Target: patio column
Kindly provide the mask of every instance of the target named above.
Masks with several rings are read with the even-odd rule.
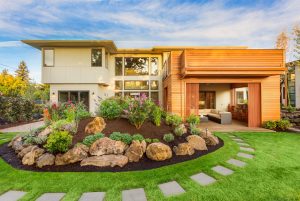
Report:
[[[261,87],[260,83],[249,83],[248,86],[248,127],[260,127],[261,125]]]
[[[199,83],[187,83],[186,86],[186,116],[191,115],[189,114],[194,114],[198,115],[199,111]]]

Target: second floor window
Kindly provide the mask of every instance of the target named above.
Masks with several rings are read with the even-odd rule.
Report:
[[[102,65],[102,49],[92,49],[91,54],[91,66],[94,67],[101,67]]]
[[[149,58],[147,57],[125,57],[124,70],[125,72],[123,73],[127,76],[144,75],[149,75]]]
[[[44,53],[43,60],[44,58],[43,65],[43,66],[48,67],[53,67],[54,65],[54,49],[44,49]]]

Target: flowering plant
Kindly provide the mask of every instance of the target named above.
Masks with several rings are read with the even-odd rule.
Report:
[[[148,118],[151,111],[151,107],[152,107],[154,103],[149,99],[147,97],[145,94],[143,94],[139,97],[135,97],[134,99],[129,100],[128,106],[127,109],[124,110],[125,115],[126,114],[129,121],[132,124],[138,129],[140,129],[145,120]]]

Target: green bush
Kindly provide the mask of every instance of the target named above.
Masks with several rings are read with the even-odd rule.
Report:
[[[97,133],[93,135],[86,136],[83,141],[83,144],[87,146],[91,146],[95,141],[104,137],[105,137],[105,135],[101,133]]]
[[[110,139],[125,142],[123,143],[130,145],[133,139],[133,138],[130,134],[126,133],[123,133],[123,134],[119,132],[114,132],[110,135]]]
[[[160,142],[160,140],[156,138],[154,138],[153,140],[152,138],[152,143]]]
[[[135,134],[132,136],[132,140],[136,140],[140,141],[140,142],[144,140],[144,137],[140,134]]]
[[[197,126],[198,125],[192,124],[190,124],[190,133],[193,135],[200,135],[201,131]]]
[[[47,137],[45,136],[40,137],[36,136],[37,135],[33,132],[29,132],[31,133],[25,134],[22,138],[22,139],[24,143],[24,144],[29,145],[41,145],[45,143],[47,139]]]
[[[81,120],[86,118],[91,117],[91,115],[88,111],[85,105],[81,102],[80,101],[77,105],[76,103],[75,118],[75,119],[77,122]]]
[[[291,127],[291,124],[289,120],[283,119],[281,120],[276,121],[276,128],[283,131],[289,129],[287,128]]]
[[[101,117],[109,119],[114,119],[120,117],[123,111],[122,107],[121,106],[117,100],[115,99],[110,98],[110,99],[103,100],[100,104],[98,111],[98,113]]]
[[[296,108],[291,105],[286,106],[285,108],[288,112],[292,113],[296,111]]]
[[[166,133],[163,137],[163,140],[169,143],[170,142],[174,141],[175,138],[173,134],[171,133],[167,134]]]
[[[145,141],[147,143],[151,143],[152,141],[152,139],[150,138],[146,138]]]
[[[166,124],[169,125],[176,126],[180,125],[183,121],[181,117],[179,115],[173,114],[167,114],[166,119]]]
[[[66,119],[62,119],[57,121],[52,124],[52,128],[55,130],[62,131],[68,131],[70,133],[75,134],[77,131],[77,126],[75,122],[70,122]]]
[[[186,128],[185,128],[184,124],[182,124],[180,125],[176,127],[175,126],[174,133],[176,136],[181,136],[186,132]]]
[[[153,123],[157,126],[160,126],[161,125],[162,113],[162,109],[158,106],[154,105],[156,106],[153,106],[151,114],[151,119]]]
[[[190,123],[188,124],[193,124],[198,125],[200,122],[200,117],[198,115],[192,114],[188,116],[186,120],[186,122]]]
[[[267,121],[263,123],[263,127],[267,129],[275,130],[277,126],[277,122],[272,120],[268,121]]]
[[[72,135],[71,135],[66,131],[53,131],[49,136],[47,140],[47,142],[44,146],[47,150],[48,151],[52,153],[58,153],[60,152],[62,153],[67,152],[72,142]]]

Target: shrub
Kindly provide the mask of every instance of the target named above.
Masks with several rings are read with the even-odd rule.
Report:
[[[166,119],[166,124],[168,125],[177,126],[181,124],[182,123],[182,119],[179,115],[173,114],[167,114]]]
[[[130,145],[133,139],[133,138],[130,134],[126,133],[123,133],[123,134],[119,132],[114,132],[110,135],[110,139],[125,142],[123,143]]]
[[[128,109],[123,111],[126,114],[129,121],[132,124],[138,129],[140,129],[145,120],[148,118],[151,111],[151,109],[154,103],[149,99],[147,98],[145,94],[143,94],[139,97],[137,97],[133,99],[130,99],[128,107]]]
[[[296,111],[296,108],[291,105],[286,106],[285,108],[288,112],[292,113]]]
[[[170,142],[174,141],[175,138],[173,134],[171,133],[167,134],[166,133],[163,137],[163,140],[169,143]]]
[[[101,133],[95,133],[97,134],[87,136],[84,138],[83,143],[84,145],[91,146],[95,141],[104,137],[105,135]]]
[[[79,121],[86,118],[91,117],[91,115],[88,111],[85,105],[81,102],[77,104],[76,105],[75,116],[75,120],[78,121]]]
[[[150,138],[146,138],[145,141],[147,143],[151,143],[152,141],[152,139]]]
[[[109,119],[114,119],[120,117],[120,116],[122,113],[122,108],[116,99],[114,99],[110,98],[110,99],[103,100],[100,104],[98,111],[98,114],[102,117]]]
[[[289,120],[283,119],[281,120],[276,121],[276,128],[280,130],[287,130],[290,126],[291,128],[291,124]]]
[[[74,122],[69,122],[69,121],[65,119],[60,119],[62,120],[59,120],[53,123],[52,127],[54,130],[63,131],[67,131],[74,134],[75,132],[76,134],[77,128],[76,123]]]
[[[180,125],[176,127],[175,126],[174,133],[176,136],[182,136],[185,132],[186,134],[186,129],[184,125],[185,124],[182,124]]]
[[[56,153],[60,152],[64,153],[64,152],[68,151],[69,148],[72,142],[72,136],[66,131],[54,131],[54,132],[50,134],[47,140],[47,142],[44,146],[47,150],[48,151],[52,153]]]
[[[109,138],[113,140],[120,141],[122,141],[122,134],[119,132],[115,132],[111,133]]]
[[[126,133],[124,134],[122,134],[122,142],[123,142],[128,145],[131,144],[131,143],[133,139],[133,138],[130,134]]]
[[[157,126],[160,126],[161,124],[162,113],[162,109],[158,106],[154,105],[156,106],[153,106],[151,114],[151,119],[153,123]]]
[[[144,139],[144,137],[140,134],[135,134],[132,136],[132,140],[134,140],[143,141]]]
[[[41,145],[45,143],[47,139],[47,136],[40,137],[36,136],[35,131],[28,133],[23,136],[22,139],[24,143],[24,144],[29,145]]]
[[[198,115],[192,114],[188,116],[186,120],[186,122],[190,123],[188,124],[193,124],[198,125],[200,122],[200,117]]]
[[[270,120],[271,121],[267,121],[263,123],[263,127],[267,129],[275,130],[277,126],[277,125],[276,121]]]
[[[152,143],[160,142],[160,140],[156,138],[154,138],[153,140],[152,138]]]
[[[190,133],[193,135],[200,135],[201,131],[197,126],[198,125],[192,124],[190,124]]]

